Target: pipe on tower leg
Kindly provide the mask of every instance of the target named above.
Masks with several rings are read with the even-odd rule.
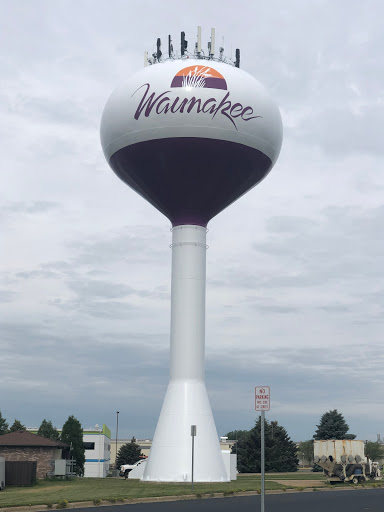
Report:
[[[206,228],[189,224],[172,228],[172,275],[171,308],[170,371],[170,379],[166,394],[142,480],[151,481],[190,482],[192,477],[191,425],[196,425],[196,436],[194,440],[194,482],[229,481],[221,452],[217,433],[205,384],[204,358],[205,354],[205,300],[206,278]]]

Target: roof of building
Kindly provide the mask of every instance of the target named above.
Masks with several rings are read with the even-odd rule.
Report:
[[[59,441],[55,441],[23,430],[18,431],[2,435],[0,435],[0,446],[29,446],[53,448],[53,447],[64,448],[69,446]]]

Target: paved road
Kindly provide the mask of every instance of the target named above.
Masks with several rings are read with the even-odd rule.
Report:
[[[271,495],[266,495],[265,508],[266,512],[338,512],[342,511],[353,512],[384,512],[384,489],[373,489],[371,490],[364,490],[313,492]],[[260,512],[260,496],[247,496],[241,497],[201,499],[184,501],[110,506],[96,507],[85,509],[71,509],[81,512],[127,512],[231,512],[235,511],[244,512]]]

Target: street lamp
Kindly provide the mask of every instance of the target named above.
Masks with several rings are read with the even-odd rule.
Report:
[[[115,467],[116,477],[117,475],[117,452],[118,434],[118,419],[119,411],[116,411],[117,418],[116,427],[116,448],[115,463]]]

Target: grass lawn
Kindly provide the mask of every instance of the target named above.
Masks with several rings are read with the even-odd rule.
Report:
[[[76,478],[70,481],[39,481],[34,487],[6,487],[0,494],[0,508],[9,506],[26,505],[55,504],[65,498],[68,502],[100,500],[127,500],[140,497],[177,496],[192,494],[191,484],[159,483],[141,482],[137,480],[130,480],[111,478]],[[231,493],[241,491],[260,490],[261,479],[260,475],[238,475],[237,481],[226,483],[194,483],[194,493],[208,495],[212,493],[227,492]],[[280,473],[278,474],[266,474],[266,489],[279,489],[287,487],[272,480],[324,480],[323,476],[318,474]]]
[[[294,473],[266,473],[266,480],[282,479],[287,480],[314,480],[325,481],[325,478],[322,472],[320,473],[300,473],[296,472]],[[261,476],[258,477],[261,478]]]

